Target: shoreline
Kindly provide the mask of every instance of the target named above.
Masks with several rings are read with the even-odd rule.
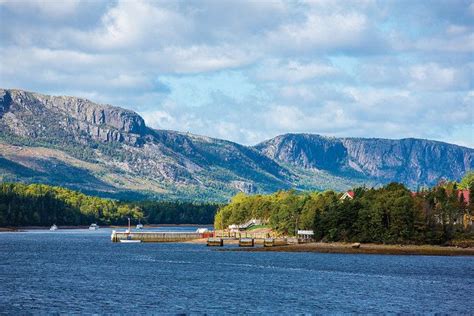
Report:
[[[326,253],[353,254],[367,254],[390,255],[418,255],[453,256],[474,256],[474,248],[464,248],[449,246],[427,245],[394,245],[372,244],[361,244],[359,248],[353,248],[351,243],[309,243],[270,247],[239,248],[225,249],[218,249],[221,251],[234,251],[257,252],[303,252]]]
[[[390,245],[367,243],[362,243],[359,248],[352,248],[352,243],[346,243],[338,242],[328,243],[318,242],[298,244],[292,244],[283,246],[265,247],[259,244],[254,247],[236,247],[226,248],[225,246],[229,245],[237,246],[239,244],[238,240],[225,240],[225,245],[224,247],[216,247],[215,250],[224,252],[228,251],[259,252],[302,252],[323,253],[346,254],[366,254],[389,255],[421,255],[452,256],[474,256],[474,247],[462,248],[461,247],[432,245],[427,244],[423,245]],[[207,245],[207,239],[203,238],[182,242],[182,243]]]
[[[268,247],[258,244],[254,247],[245,247],[217,248],[213,250],[219,251],[268,252],[295,252],[318,253],[351,254],[399,255],[414,255],[437,256],[474,256],[474,247],[467,247],[465,248],[453,246],[426,245],[393,245],[366,243],[361,243],[359,248],[352,248],[353,243],[332,242],[334,243],[312,242],[313,243],[294,244],[279,246]],[[25,229],[32,230],[44,230],[48,227],[29,226],[24,227],[0,227],[0,232],[20,232]],[[197,239],[179,242],[180,243],[207,245],[207,238]],[[179,227],[200,226],[198,225],[188,224],[176,225],[169,224],[165,225],[146,225],[149,227]],[[87,229],[89,226],[62,226],[63,229]],[[237,246],[239,242],[236,240],[225,240],[225,246],[230,245]],[[128,226],[102,226],[108,228],[125,228]]]
[[[203,224],[148,224],[143,226],[145,228],[149,228],[172,227],[192,227],[203,228],[212,227],[213,224],[207,224],[209,225]],[[12,227],[0,227],[0,232],[19,232],[25,230],[48,230],[51,226],[24,226]],[[78,225],[80,226],[63,225],[65,226],[57,226],[61,229],[87,229],[89,228],[88,224],[87,226]],[[125,229],[129,227],[126,225],[100,225],[100,228],[121,229]]]

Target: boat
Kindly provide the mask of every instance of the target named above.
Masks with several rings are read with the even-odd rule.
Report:
[[[89,230],[98,230],[99,228],[99,226],[95,223],[94,223],[89,226]]]
[[[119,241],[122,243],[140,243],[141,241],[142,240],[138,240],[132,239],[131,232],[131,227],[130,218],[128,218],[128,229],[126,230],[127,236],[127,238],[125,239],[120,239]]]
[[[120,239],[119,241],[122,243],[141,243],[141,240],[137,240],[125,239]]]
[[[140,219],[139,222],[136,226],[136,229],[139,230],[143,229],[144,225],[140,223]]]
[[[58,228],[57,225],[53,224],[50,228],[49,230],[51,231],[55,231],[59,229]]]

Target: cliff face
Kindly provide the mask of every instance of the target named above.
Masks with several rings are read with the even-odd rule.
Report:
[[[339,140],[331,138],[327,138],[316,135],[302,134],[287,134],[279,136],[255,146],[255,148],[271,159],[290,164],[307,169],[316,169],[332,171],[338,171],[345,168],[347,161],[347,150]]]
[[[330,189],[343,190],[356,185],[372,185],[398,181],[415,188],[422,185],[433,185],[442,178],[460,179],[467,170],[473,169],[473,149],[433,141],[412,139],[394,140],[379,139],[333,138],[304,134],[289,134],[279,136],[253,147],[244,146],[228,141],[173,131],[151,129],[146,126],[143,119],[135,112],[74,97],[50,96],[25,91],[0,89],[0,181],[39,182],[65,186],[101,195],[133,198],[143,195],[149,195],[161,198],[216,200],[224,201],[239,191],[250,193],[271,192],[281,189]]]
[[[18,144],[31,147],[44,147],[61,151],[75,158],[94,164],[100,170],[92,173],[109,186],[116,186],[126,190],[149,191],[155,195],[188,198],[195,196],[214,199],[225,199],[238,191],[253,192],[264,192],[281,188],[289,188],[292,174],[275,162],[254,149],[231,142],[179,132],[149,129],[137,113],[112,106],[93,103],[87,100],[73,97],[50,96],[18,90],[10,90],[0,89],[0,141],[7,144]],[[27,160],[11,154],[9,160],[13,162],[22,161],[24,167],[36,167],[41,164],[33,162],[34,154]],[[11,173],[2,179],[34,181]],[[57,171],[49,169],[48,172],[54,173]],[[0,178],[2,164],[0,159]],[[57,181],[52,184],[62,184]],[[53,177],[57,180],[62,177]]]
[[[146,127],[142,118],[134,112],[111,106],[96,104],[84,99],[71,97],[54,97],[18,90],[8,90],[0,89],[0,111],[3,112],[2,127],[17,135],[32,137],[40,135],[51,137],[51,129],[61,130],[76,138],[87,135],[94,139],[102,141],[136,141],[137,136],[146,133]]]
[[[334,174],[369,178],[381,182],[397,181],[413,187],[436,184],[442,178],[460,180],[466,171],[474,169],[474,149],[429,140],[413,139],[392,140],[386,139],[336,138],[323,137],[318,135],[296,134],[288,134],[279,136],[254,147],[267,156],[280,162],[305,169],[314,169],[327,171]]]

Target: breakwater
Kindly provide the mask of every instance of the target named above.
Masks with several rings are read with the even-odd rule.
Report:
[[[202,238],[207,237],[206,234],[194,232],[125,232],[118,232],[114,230],[111,235],[112,242],[120,242],[120,240],[139,240],[142,242],[179,242],[193,240]]]

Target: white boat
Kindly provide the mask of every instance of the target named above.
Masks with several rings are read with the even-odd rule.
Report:
[[[141,243],[141,240],[137,240],[125,239],[120,239],[119,241],[122,243]]]
[[[58,229],[57,225],[53,224],[50,228],[50,231],[54,231],[58,230]]]
[[[119,241],[122,243],[139,243],[142,241],[140,240],[130,239],[132,238],[131,233],[131,225],[130,218],[128,218],[128,229],[126,230],[127,236],[127,238],[125,239],[120,239]]]
[[[143,229],[144,225],[139,222],[136,226],[136,229],[139,230]]]
[[[94,223],[89,226],[89,230],[98,230],[99,228],[99,226],[95,223]]]

